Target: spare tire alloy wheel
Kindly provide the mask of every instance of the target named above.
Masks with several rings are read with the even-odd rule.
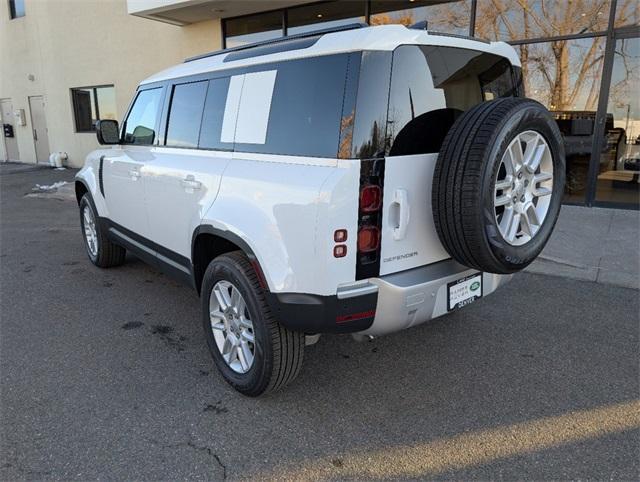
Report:
[[[546,108],[534,100],[521,98],[502,98],[481,103],[468,110],[455,121],[442,144],[434,172],[432,190],[433,219],[440,241],[449,254],[461,264],[486,272],[507,274],[522,270],[540,254],[551,234],[559,213],[565,177],[565,157],[563,139],[554,118]]]
[[[553,187],[553,161],[550,149],[545,139],[540,133],[530,130],[517,135],[509,145],[502,158],[495,185],[495,217],[500,233],[506,242],[514,246],[522,245],[530,241],[538,232],[548,215]]]

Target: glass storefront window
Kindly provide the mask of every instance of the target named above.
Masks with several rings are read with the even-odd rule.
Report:
[[[445,1],[406,1],[372,0],[370,10],[370,25],[397,24],[408,26],[421,21],[428,21],[428,30],[464,35],[469,35],[470,8],[471,0]]]
[[[365,22],[365,3],[360,1],[353,1],[351,2],[333,2],[323,3],[288,9],[287,14],[287,23],[288,21],[287,33],[291,35],[324,28],[329,28],[359,22]]]
[[[282,11],[275,11],[225,20],[225,36],[226,47],[229,48],[280,37],[283,36]]]
[[[640,5],[637,0],[618,0],[616,7],[615,28],[627,26],[636,26],[640,25]]]
[[[640,87],[640,38],[617,39],[616,44],[610,89],[607,109],[606,144],[600,156],[596,187],[596,201],[634,204],[636,208],[640,202]]]
[[[593,32],[599,32],[607,30],[610,7],[610,0],[588,0],[569,2],[565,0],[478,0],[475,30],[475,36],[480,38],[509,41],[535,38],[552,37]]]
[[[567,176],[565,188],[565,200],[580,203],[584,202],[588,183],[588,174],[604,56],[605,37],[572,40],[521,45],[519,48],[526,95],[544,104],[555,116],[564,138],[567,161]]]

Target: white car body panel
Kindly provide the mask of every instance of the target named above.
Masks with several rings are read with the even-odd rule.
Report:
[[[326,270],[321,266],[329,260],[327,254],[318,251],[317,241],[329,235],[327,229],[317,232],[317,221],[319,210],[326,209],[331,199],[322,191],[325,181],[336,171],[332,167],[289,163],[289,156],[272,156],[272,162],[264,162],[253,159],[254,155],[245,155],[236,151],[224,174],[224,179],[217,199],[202,219],[202,224],[233,233],[247,243],[257,257],[270,290],[274,292],[292,292],[326,294],[336,294],[336,284],[327,279]],[[339,261],[349,273],[355,264],[354,259],[343,258]],[[351,214],[353,227],[356,220],[355,213],[352,209]]]
[[[431,190],[424,188],[432,184],[433,174],[438,154],[424,154],[422,155],[392,156],[385,158],[385,177],[383,201],[383,212],[380,275],[384,275],[429,264],[449,258],[448,254],[440,242],[434,225],[431,200]]]
[[[134,231],[143,237],[150,238],[150,232],[148,223],[144,181],[141,170],[152,157],[150,148],[146,146],[123,145],[114,147],[104,158],[104,173],[103,180],[105,192],[118,193],[115,195],[106,197],[105,201],[110,219],[130,230]]]
[[[217,196],[223,173],[231,159],[231,152],[163,147],[152,147],[150,151],[150,158],[141,169],[146,192],[149,239],[166,248],[187,258],[191,257],[192,235]]]

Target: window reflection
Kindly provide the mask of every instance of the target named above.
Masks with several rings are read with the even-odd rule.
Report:
[[[615,28],[627,26],[640,25],[640,5],[637,0],[618,0],[616,7]]]
[[[640,38],[617,40],[607,110],[606,146],[600,157],[596,188],[596,200],[623,203],[632,203],[637,205],[640,201],[639,195],[640,153],[640,98],[638,94],[640,90]]]
[[[274,11],[226,20],[225,23],[226,47],[229,48],[256,42],[277,38],[283,36],[282,11]]]
[[[399,24],[408,26],[421,21],[427,21],[429,30],[465,35],[469,34],[469,25],[471,0],[451,1],[392,1],[372,0],[371,5],[370,25]]]
[[[526,95],[537,100],[543,104],[554,114],[564,138],[567,161],[567,176],[565,188],[565,200],[584,202],[587,186],[587,176],[592,146],[604,54],[605,38],[592,38],[522,45],[520,51]]]
[[[607,29],[610,7],[610,0],[587,0],[568,2],[564,0],[478,0],[475,31],[475,36],[492,40],[513,40],[578,34],[603,31]]]
[[[351,2],[330,2],[288,9],[288,21],[287,34],[297,34],[319,29],[335,27],[365,21],[365,3],[359,1]]]

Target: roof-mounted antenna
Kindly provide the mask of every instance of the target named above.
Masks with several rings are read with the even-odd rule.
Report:
[[[413,29],[424,30],[428,30],[428,21],[426,20],[422,21],[420,21],[410,26],[409,28]]]

